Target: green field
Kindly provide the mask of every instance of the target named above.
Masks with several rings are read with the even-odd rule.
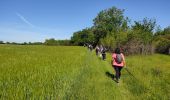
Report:
[[[111,55],[107,55],[107,61],[103,61],[96,57],[94,52],[89,52],[85,47],[67,46],[63,47],[59,46],[32,46],[10,45],[0,45],[0,99],[5,100],[42,100],[107,100],[166,100],[170,99],[170,56],[166,55],[155,54],[148,56],[132,56],[126,57],[127,66],[129,71],[136,77],[136,79],[129,75],[125,69],[122,70],[122,77],[121,82],[119,86],[114,82],[110,76],[115,73],[110,64]]]

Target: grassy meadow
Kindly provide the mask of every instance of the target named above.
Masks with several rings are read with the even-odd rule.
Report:
[[[87,48],[82,47],[70,46],[37,46],[7,45],[0,45],[0,99],[3,100],[53,100],[168,100],[170,97],[170,56],[166,55],[157,54],[146,56],[141,56],[139,55],[126,57],[127,66],[129,71],[135,76],[135,78],[130,75],[124,68],[122,71],[121,82],[119,86],[112,80],[112,77],[115,73],[111,65],[110,64],[111,56],[109,53],[107,56],[107,60],[103,61],[92,52],[88,51]]]

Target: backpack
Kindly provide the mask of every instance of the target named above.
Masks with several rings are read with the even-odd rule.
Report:
[[[122,63],[123,59],[121,54],[116,54],[116,59],[115,60],[117,64],[118,64]]]

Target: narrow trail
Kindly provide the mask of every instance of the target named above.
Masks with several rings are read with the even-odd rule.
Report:
[[[133,99],[128,97],[129,93],[125,88],[124,85],[126,85],[122,83],[118,86],[112,79],[112,78],[107,76],[106,73],[108,72],[111,74],[115,73],[114,72],[113,68],[111,66],[107,61],[103,61],[98,58],[93,52],[87,51],[85,60],[82,66],[82,68],[79,74],[75,79],[74,83],[71,85],[70,92],[67,92],[65,97],[64,99],[79,99],[101,100],[115,100],[119,99],[124,100]],[[87,91],[88,92],[90,92],[88,94],[92,94],[91,95],[87,95]]]
[[[108,77],[106,78],[112,81],[110,84],[113,84],[115,88],[114,87],[114,91],[113,89],[112,92],[115,91],[117,92],[117,94],[115,99],[118,99],[116,98],[123,100],[132,100],[135,98],[130,97],[129,94],[132,94],[127,90],[129,89],[126,89],[125,85],[126,85],[123,81],[125,80],[121,79],[121,81],[119,85],[113,80],[112,79],[111,77]],[[111,57],[109,60],[104,61],[100,59],[98,59],[100,58],[96,56],[95,59],[96,57],[99,61],[99,65],[100,64],[105,67],[102,67],[102,70],[106,72],[109,72],[110,74],[115,75],[115,73],[114,69],[111,64],[110,61]],[[107,58],[108,60],[108,57]]]

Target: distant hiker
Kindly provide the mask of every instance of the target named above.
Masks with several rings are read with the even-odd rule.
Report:
[[[121,74],[121,70],[125,65],[125,58],[123,53],[121,53],[120,48],[116,48],[114,53],[112,55],[112,65],[114,68],[116,72],[116,82],[119,83],[119,81]]]
[[[101,44],[99,48],[100,50],[100,54],[103,50],[103,46]]]
[[[99,56],[102,60],[102,55],[103,47],[101,44],[99,47]]]
[[[102,56],[102,60],[105,60],[106,58],[106,48],[104,46],[101,52]]]
[[[88,47],[91,52],[93,49],[93,47],[90,43]]]
[[[98,57],[99,51],[100,50],[97,44],[95,51],[96,49],[96,54]]]
[[[85,47],[86,47],[86,44],[82,45]]]
[[[90,44],[87,44],[87,47],[90,52]]]

